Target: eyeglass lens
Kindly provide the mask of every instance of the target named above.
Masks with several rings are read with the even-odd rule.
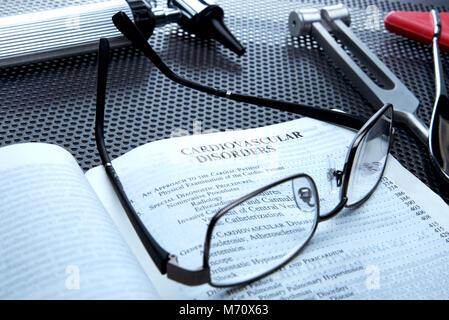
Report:
[[[392,115],[392,108],[389,108],[376,122],[361,140],[355,155],[353,164],[350,173],[347,195],[348,199],[347,206],[355,205],[365,198],[375,188],[381,177],[386,164],[388,154],[391,135]]]
[[[274,186],[249,198],[222,215],[213,228],[208,261],[211,277],[211,283],[218,286],[232,285],[250,280],[262,275],[276,268],[287,261],[308,241],[315,230],[319,209],[316,187],[308,176],[301,176]]]

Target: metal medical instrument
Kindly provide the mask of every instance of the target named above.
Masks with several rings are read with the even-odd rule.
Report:
[[[440,58],[438,41],[441,33],[441,21],[439,17],[438,11],[434,9],[431,13],[434,20],[434,36],[432,42],[435,79],[435,84],[436,90],[435,101],[429,131],[429,144],[430,156],[435,166],[445,179],[449,181],[449,100],[445,84],[444,75]]]
[[[428,127],[414,114],[420,102],[413,94],[371,51],[349,28],[350,20],[350,14],[348,9],[341,4],[320,9],[302,9],[291,11],[289,18],[289,28],[292,36],[297,36],[311,34],[326,52],[347,75],[360,92],[364,96],[375,106],[381,106],[391,102],[394,106],[395,120],[407,126],[423,144],[428,145]],[[345,50],[330,33],[331,30],[334,34],[375,77],[381,85],[373,81],[370,77],[349,55]]]
[[[208,0],[169,0],[165,8],[158,6],[155,1],[135,0],[109,0],[101,2],[65,7],[43,11],[0,17],[0,67],[5,67],[46,60],[97,51],[98,39],[106,38],[110,41],[111,47],[118,47],[129,43],[115,27],[111,19],[115,13],[122,11],[128,14],[147,38],[151,36],[155,27],[161,26],[175,22],[189,32],[204,38],[210,38],[215,39],[240,56],[245,52],[244,48],[226,27],[223,21],[224,13],[220,7]]]

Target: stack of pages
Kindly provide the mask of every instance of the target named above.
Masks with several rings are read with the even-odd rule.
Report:
[[[139,241],[101,166],[84,173],[70,153],[55,145],[29,143],[0,148],[0,298],[5,299],[449,299],[449,206],[390,156],[384,177],[372,197],[358,209],[345,209],[337,216],[320,224],[312,240],[301,254],[281,270],[264,279],[236,289],[217,289],[209,286],[191,287],[178,284],[161,275]],[[334,168],[342,170],[346,153],[355,132],[311,119],[302,119],[261,128],[181,137],[153,142],[135,149],[112,161],[129,197],[149,231],[165,250],[177,255],[181,266],[193,269],[202,266],[202,252],[207,226],[212,216],[230,201],[278,179],[299,173],[307,173],[316,181],[323,205],[333,188],[328,179],[328,170]],[[265,221],[262,213],[259,219],[248,222],[241,235],[255,226],[262,236],[269,237],[275,227]]]

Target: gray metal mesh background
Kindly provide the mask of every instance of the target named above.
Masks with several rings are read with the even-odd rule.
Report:
[[[352,17],[351,28],[404,83],[422,102],[417,114],[428,124],[430,118],[434,92],[433,67],[430,48],[388,32],[382,26],[378,32],[365,28],[367,6],[373,4],[379,7],[383,16],[392,10],[430,10],[432,6],[390,1],[361,0],[335,1],[218,0],[225,11],[225,22],[247,49],[246,54],[240,58],[213,41],[206,41],[187,34],[174,24],[156,30],[150,41],[166,62],[179,74],[207,85],[239,92],[289,101],[306,103],[327,108],[339,108],[366,119],[375,110],[355,89],[310,36],[296,39],[289,35],[287,23],[289,11],[303,6],[334,4],[342,2],[350,6]],[[202,130],[214,128],[219,130],[257,127],[294,119],[295,115],[265,108],[235,103],[208,96],[175,84],[167,79],[137,50],[130,46],[114,50],[110,67],[107,105],[106,142],[112,156],[116,157],[144,143],[168,137],[175,128],[182,128],[192,132],[194,121],[201,121]],[[95,92],[96,84],[96,53],[0,70],[0,145],[34,141],[54,143],[64,147],[74,155],[84,170],[100,164],[94,137]],[[440,195],[449,203],[449,188],[441,182],[431,164],[425,148],[417,144],[407,131],[398,130],[392,153],[404,166]],[[10,15],[102,0],[2,0],[0,6],[0,15]],[[449,54],[443,53],[444,70],[449,70]],[[449,9],[439,6],[440,11]]]

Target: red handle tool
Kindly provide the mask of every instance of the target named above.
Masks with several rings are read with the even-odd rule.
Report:
[[[387,30],[417,41],[427,44],[431,43],[434,33],[434,22],[430,12],[420,12],[398,11],[393,11],[388,14],[385,19],[385,26]],[[441,33],[438,44],[441,50],[449,51],[449,12],[444,13],[440,13],[441,27]]]

